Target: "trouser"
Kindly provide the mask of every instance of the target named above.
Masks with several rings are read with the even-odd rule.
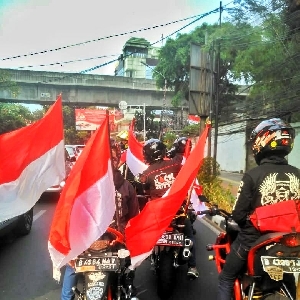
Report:
[[[76,273],[75,272],[74,268],[67,264],[65,270],[64,276],[62,289],[61,296],[61,300],[73,300],[75,297],[75,295],[72,289],[72,287],[77,286],[77,284],[78,278]]]
[[[184,224],[184,233],[188,238],[192,240],[193,244],[192,248],[190,250],[192,254],[189,259],[188,262],[188,267],[196,267],[196,253],[195,240],[193,232],[192,224],[189,218],[186,218]]]
[[[237,238],[231,245],[230,253],[227,255],[225,263],[223,268],[219,275],[218,292],[218,300],[231,300],[235,280],[239,274],[246,264],[247,259],[248,255],[249,249],[241,244]]]

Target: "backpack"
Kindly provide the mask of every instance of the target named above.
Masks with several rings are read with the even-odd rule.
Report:
[[[255,228],[262,232],[300,232],[300,200],[289,200],[283,201],[273,204],[264,206],[257,207],[254,211],[249,217],[250,220]]]

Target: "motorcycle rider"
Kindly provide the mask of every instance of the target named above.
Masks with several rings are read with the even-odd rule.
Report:
[[[253,155],[258,166],[246,172],[243,177],[240,184],[232,214],[232,218],[240,227],[237,237],[232,243],[230,253],[227,255],[225,264],[219,276],[218,291],[218,300],[228,300],[232,299],[232,295],[234,282],[238,275],[246,264],[249,250],[255,242],[260,236],[259,231],[254,227],[249,219],[249,215],[258,207],[293,199],[299,199],[299,190],[300,170],[288,164],[285,158],[292,150],[294,142],[295,130],[286,122],[278,118],[273,118],[261,122],[251,133],[250,139]],[[273,181],[273,189],[267,190],[270,185],[271,178]]]
[[[165,159],[166,153],[166,145],[161,140],[152,138],[152,139],[146,141],[143,147],[143,154],[145,163],[149,164],[149,167],[142,173],[138,175],[138,179],[142,184],[143,182],[146,193],[150,195],[150,200],[153,200],[157,198],[161,198],[172,185],[182,166],[181,162],[182,160],[175,155],[175,157],[168,160]],[[196,267],[195,244],[195,241],[190,220],[187,218],[185,221],[184,234],[193,241],[193,246],[191,249],[192,254],[188,262],[188,270],[187,275],[192,278],[197,278],[199,274]]]
[[[124,235],[125,228],[128,221],[139,213],[139,207],[134,187],[133,187],[129,181],[125,180],[118,168],[119,163],[121,155],[121,150],[119,144],[115,140],[111,139],[111,156],[113,168],[113,175],[114,183],[116,190],[118,201],[117,206],[119,217],[120,230]],[[71,300],[76,299],[72,288],[77,285],[77,274],[72,266],[72,262],[66,265],[61,295],[61,300]],[[127,273],[126,281],[129,286],[130,283],[133,287],[134,272],[133,270]]]

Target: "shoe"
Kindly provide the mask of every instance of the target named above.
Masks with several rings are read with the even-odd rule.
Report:
[[[189,277],[194,279],[199,277],[199,274],[196,267],[189,267],[188,270],[187,274]]]

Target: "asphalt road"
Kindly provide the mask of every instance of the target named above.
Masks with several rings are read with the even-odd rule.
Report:
[[[8,242],[0,244],[0,264],[1,268],[0,285],[0,300],[56,300],[60,299],[61,285],[55,282],[52,278],[52,264],[49,256],[47,244],[50,226],[54,212],[56,201],[51,199],[43,199],[36,204],[34,211],[34,221],[31,233],[27,236]],[[196,234],[197,256],[197,266],[200,273],[200,277],[193,281],[189,281],[186,276],[187,266],[181,266],[176,270],[177,280],[174,284],[174,296],[170,300],[209,299],[214,299],[215,297],[217,282],[217,273],[215,267],[214,262],[208,261],[208,255],[212,253],[206,251],[205,245],[214,242],[217,232],[215,228],[202,220],[195,221]],[[137,269],[135,283],[138,289],[138,297],[142,300],[160,300],[156,294],[156,288],[155,275],[150,268],[150,261],[146,260]]]

